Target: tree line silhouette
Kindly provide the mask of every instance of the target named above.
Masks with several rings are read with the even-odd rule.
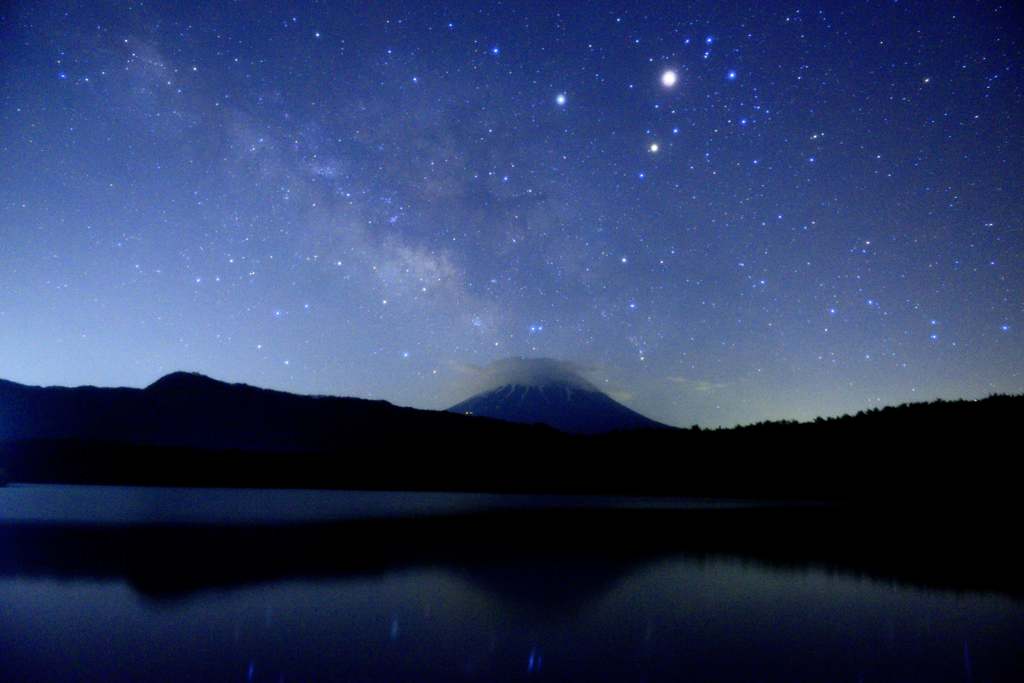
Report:
[[[383,402],[298,396],[182,375],[144,390],[42,389],[0,382],[0,470],[9,481],[164,485],[601,493],[756,498],[892,500],[949,499],[982,503],[1012,493],[1017,435],[1015,419],[1022,415],[1024,396],[992,395],[985,399],[906,404],[806,422],[774,421],[733,428],[636,430],[595,436],[570,436],[542,426],[512,424],[476,417],[399,408]]]

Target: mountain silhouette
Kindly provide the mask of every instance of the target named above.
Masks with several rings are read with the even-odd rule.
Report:
[[[192,373],[173,373],[144,388],[38,387],[0,380],[0,481],[163,485],[585,493],[839,500],[953,501],[978,506],[1017,499],[1016,457],[1009,456],[1005,446],[1019,441],[1018,418],[1024,408],[1024,396],[907,404],[807,422],[769,422],[727,429],[636,429],[659,425],[615,402],[580,377],[571,365],[542,361],[501,363],[481,375],[493,387],[453,410],[496,415],[506,419],[399,407],[384,401],[293,394],[226,382]]]
[[[588,369],[571,362],[550,358],[532,358],[512,357],[499,360],[483,368],[474,368],[482,391],[449,408],[449,412],[488,417],[515,423],[544,424],[569,434],[592,435],[641,429],[671,429],[615,401],[585,377]]]
[[[0,442],[20,442],[43,439],[100,441],[170,447],[267,452],[334,453],[355,447],[394,445],[396,430],[404,441],[415,438],[444,438],[449,442],[495,435],[528,434],[519,426],[433,411],[399,407],[385,401],[323,396],[306,396],[220,381],[197,373],[173,372],[144,388],[36,387],[0,380]]]
[[[507,384],[476,395],[451,407],[449,412],[483,416],[518,423],[545,424],[565,432],[577,434],[599,434],[613,431],[668,427],[644,416],[617,402],[606,394],[585,384],[555,381],[538,384]]]

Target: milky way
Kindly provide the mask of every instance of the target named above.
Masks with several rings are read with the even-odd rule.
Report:
[[[512,356],[556,358],[587,369],[587,379],[656,420],[685,426],[813,417],[893,403],[1024,390],[1024,93],[1021,8],[1015,3],[882,2],[637,4],[465,3],[171,4],[14,2],[0,18],[0,377],[36,384],[145,385],[167,371],[184,369],[280,389],[383,398],[406,405],[441,409],[463,398],[466,371]]]

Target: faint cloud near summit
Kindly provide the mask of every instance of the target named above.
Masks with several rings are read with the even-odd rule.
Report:
[[[596,389],[595,385],[586,376],[594,371],[594,368],[570,361],[548,358],[509,357],[497,360],[485,366],[461,363],[456,363],[455,368],[462,376],[468,390],[477,393],[506,385],[538,386],[555,383],[566,383],[589,389]]]
[[[670,376],[666,379],[675,385],[680,386],[699,393],[706,393],[720,390],[728,387],[730,383],[713,382],[708,380],[692,379],[681,376]]]

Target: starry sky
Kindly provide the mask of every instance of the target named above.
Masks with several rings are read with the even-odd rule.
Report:
[[[805,419],[901,402],[1024,391],[1024,13],[1018,3],[958,2],[319,3],[15,2],[0,10],[0,377],[28,383],[142,386],[178,368],[290,391],[383,398],[402,405],[441,409],[461,400],[483,367],[509,357],[545,357],[569,363],[628,406],[671,425],[729,425],[767,419]]]

